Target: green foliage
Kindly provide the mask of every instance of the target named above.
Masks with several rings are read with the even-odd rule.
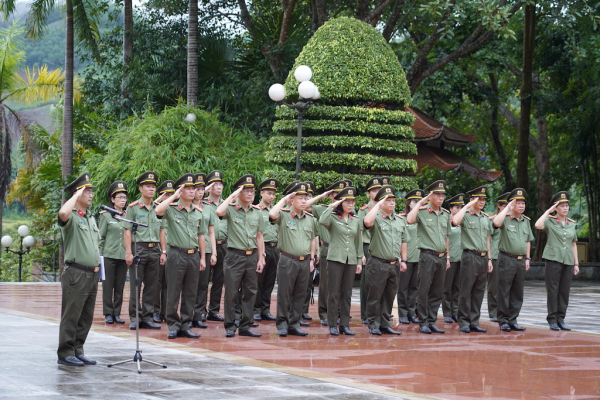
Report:
[[[401,139],[414,139],[414,132],[410,126],[382,124],[378,123],[351,120],[347,121],[325,120],[308,120],[303,120],[303,132],[345,132],[350,134],[354,133],[359,134],[368,134],[380,136],[395,137]],[[298,122],[295,120],[282,120],[274,122],[273,131],[277,133],[289,133],[296,132],[298,127]]]
[[[313,105],[304,113],[304,117],[314,119],[345,120],[362,120],[368,122],[372,122],[389,124],[414,125],[414,114],[408,111],[390,110],[379,108],[350,107],[342,106]],[[296,119],[298,114],[297,110],[284,106],[277,107],[275,114],[277,118],[284,119]]]
[[[417,154],[417,148],[414,143],[385,139],[374,138],[362,136],[311,136],[302,138],[302,149],[308,149],[319,150],[325,147],[330,147],[337,150],[348,149],[362,149],[368,151],[383,151],[388,153],[405,154]],[[289,136],[275,136],[268,140],[268,145],[273,149],[295,149],[297,144],[297,139]]]

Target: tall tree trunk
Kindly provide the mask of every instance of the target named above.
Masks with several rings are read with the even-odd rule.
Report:
[[[3,208],[5,196],[10,180],[12,168],[11,161],[11,139],[8,131],[6,128],[6,115],[4,106],[0,102],[0,127],[1,131],[0,138],[1,139],[0,146],[0,169],[1,167],[0,176],[0,238],[2,235]],[[0,247],[0,267],[1,265],[1,256],[2,250]]]
[[[541,216],[546,210],[550,206],[550,202],[552,197],[552,183],[550,177],[550,154],[549,150],[547,120],[545,116],[541,116],[536,119],[537,127],[537,138],[531,138],[531,147],[535,155],[535,161],[537,177],[536,181],[537,197],[537,217]],[[540,260],[547,241],[547,234],[543,231],[538,231],[535,253],[533,257],[536,260]]]
[[[313,26],[314,32],[325,23],[328,19],[327,8],[324,0],[311,0],[312,9],[313,15]]]
[[[514,188],[514,181],[511,170],[508,163],[505,150],[500,139],[500,130],[498,124],[499,109],[500,107],[497,80],[494,74],[489,74],[490,80],[490,86],[495,95],[495,99],[492,99],[491,103],[492,107],[491,120],[492,118],[490,129],[493,141],[498,157],[499,163],[505,179],[505,184],[504,191],[507,192]]]
[[[536,12],[534,3],[525,6],[524,15],[523,54],[522,82],[520,94],[521,98],[521,111],[519,131],[519,139],[517,161],[517,185],[525,189],[529,187],[528,171],[529,143],[533,88],[533,65],[535,45]]]
[[[187,104],[194,107],[197,105],[198,95],[198,0],[189,0],[188,36],[187,61]]]
[[[128,81],[128,76],[129,66],[133,56],[133,11],[132,0],[124,0],[124,13],[123,36],[123,63],[122,94],[122,98],[124,101],[129,98]]]

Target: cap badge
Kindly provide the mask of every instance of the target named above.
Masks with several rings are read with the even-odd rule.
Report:
[[[416,194],[417,196],[421,196],[421,192],[419,191],[417,191]]]
[[[374,182],[376,184],[380,183],[379,182],[378,179],[374,179],[373,183]]]
[[[485,193],[486,192],[486,188],[482,188],[482,193]]]
[[[193,180],[192,176],[188,176],[187,180],[189,181],[193,181]]]
[[[383,178],[382,182],[385,184],[387,184],[389,180],[387,178]]]
[[[122,183],[118,183],[118,188],[123,188],[123,184]]]
[[[459,200],[462,201],[463,200],[463,196],[459,196]]]
[[[215,172],[215,176],[218,177],[220,176],[220,173],[219,172]]]
[[[345,184],[344,183],[340,183],[339,186],[340,188],[344,188],[345,186]]]
[[[273,186],[275,185],[275,181],[270,181],[270,185],[274,185]]]
[[[305,185],[301,185],[301,190],[305,190]]]
[[[353,195],[353,190],[348,190],[348,194],[351,195]]]
[[[561,195],[561,198],[566,198],[566,196],[563,192]]]
[[[85,177],[86,180],[89,181],[89,175],[86,174]]]
[[[172,183],[170,182],[168,182],[167,185],[167,187],[172,187]]]
[[[517,195],[522,195],[522,191],[517,191]]]
[[[148,177],[150,179],[154,179],[154,175],[153,174],[149,174]]]
[[[251,182],[252,181],[251,177],[247,177],[246,180],[246,182]]]
[[[443,183],[440,182],[438,186],[441,187],[445,186],[443,184]]]
[[[386,188],[386,193],[391,193],[391,188]]]

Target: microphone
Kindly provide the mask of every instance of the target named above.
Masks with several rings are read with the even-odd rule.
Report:
[[[112,215],[124,216],[125,213],[123,212],[118,211],[115,209],[104,205],[100,205],[100,208],[108,212]]]

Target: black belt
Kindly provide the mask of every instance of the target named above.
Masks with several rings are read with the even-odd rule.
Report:
[[[444,252],[442,253],[427,249],[420,249],[421,253],[422,252],[436,256],[440,258],[445,256],[446,254],[446,252]]]
[[[388,260],[384,259],[371,255],[371,258],[373,258],[381,262],[386,263],[392,265],[394,265],[399,262],[398,261],[397,259],[393,260]]]
[[[514,255],[503,251],[499,251],[500,254],[504,254],[503,255],[514,259],[521,260],[525,258],[525,255]]]
[[[99,267],[92,267],[86,266],[76,263],[68,263],[66,264],[70,267],[72,267],[89,272],[94,272],[94,273],[99,271]]]
[[[487,257],[487,250],[486,252],[482,252],[474,250],[464,249],[463,252],[469,252],[476,255],[483,257]]]
[[[156,242],[137,242],[136,245],[140,245],[145,247],[152,248],[160,245]]]
[[[223,245],[227,243],[227,239],[223,239],[225,240],[217,240],[216,243],[218,245]]]
[[[291,258],[294,259],[302,261],[307,260],[310,258],[310,255],[302,256],[297,256],[281,251],[281,255],[283,255]]]
[[[279,243],[275,242],[264,242],[265,246],[273,247],[277,247],[277,244]]]
[[[251,255],[257,252],[257,250],[256,248],[248,250],[242,250],[234,248],[228,248],[227,251],[232,251],[239,254],[244,255]]]
[[[174,246],[170,246],[169,248],[170,250],[172,249],[179,252],[190,254],[194,254],[194,253],[198,252],[198,248],[190,249],[186,249]]]

